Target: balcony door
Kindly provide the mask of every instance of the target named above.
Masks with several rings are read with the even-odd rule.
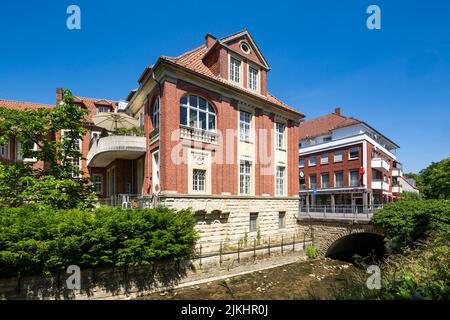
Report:
[[[142,188],[144,175],[144,171],[143,160],[141,159],[137,161],[137,167],[136,171],[137,177],[137,192],[139,195],[142,194]]]
[[[116,194],[116,169],[117,168],[113,167],[107,170],[107,184],[108,196],[112,196]]]

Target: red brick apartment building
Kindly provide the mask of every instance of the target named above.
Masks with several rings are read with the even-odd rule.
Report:
[[[303,122],[300,126],[300,138],[299,159],[301,212],[333,212],[340,213],[371,212],[384,203],[395,200],[397,194],[403,191],[397,179],[402,176],[402,166],[396,159],[395,151],[399,146],[364,122],[354,118],[343,116],[340,108],[336,108],[335,112]]]

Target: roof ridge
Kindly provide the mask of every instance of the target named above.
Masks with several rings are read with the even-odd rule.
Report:
[[[53,105],[45,103],[33,102],[17,100],[3,99],[0,98],[0,102],[2,101],[15,103],[30,104],[46,106],[50,106],[53,107],[56,105]]]
[[[165,55],[161,55],[160,58],[169,59],[180,60],[180,59],[205,47],[205,45],[203,44],[195,48],[183,53],[180,55],[176,57],[173,57]]]
[[[82,100],[85,99],[94,100],[96,101],[103,100],[111,102],[119,102],[119,100],[113,100],[105,98],[100,98],[90,97],[86,97],[75,95],[72,96],[80,99]]]

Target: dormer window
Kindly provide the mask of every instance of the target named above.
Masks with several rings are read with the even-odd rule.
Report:
[[[251,90],[258,91],[258,70],[252,67],[249,67],[249,68],[248,86]]]
[[[102,107],[97,107],[97,113],[103,113],[110,112],[110,107],[100,106]]]
[[[238,60],[232,57],[230,57],[230,80],[237,83],[240,83],[240,77],[241,61]]]

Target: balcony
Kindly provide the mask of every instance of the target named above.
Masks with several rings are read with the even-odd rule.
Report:
[[[392,176],[395,177],[401,177],[403,176],[403,172],[402,169],[397,168],[393,168],[392,172]]]
[[[200,129],[197,129],[185,126],[180,126],[180,136],[182,139],[186,139],[203,142],[208,143],[212,143],[216,144],[218,141],[218,137],[217,133]]]
[[[389,187],[389,183],[386,182],[382,180],[372,180],[372,182],[371,186],[373,190],[379,190],[390,191]]]
[[[105,137],[93,141],[87,156],[87,165],[91,167],[105,167],[116,159],[121,159],[134,160],[146,153],[146,138],[141,136],[130,136],[113,135]]]
[[[375,169],[383,171],[388,172],[390,168],[390,166],[389,162],[384,159],[380,158],[375,158],[371,160],[371,166],[374,170]]]
[[[403,191],[402,187],[399,185],[394,186],[392,188],[392,192],[395,193],[402,193]]]

